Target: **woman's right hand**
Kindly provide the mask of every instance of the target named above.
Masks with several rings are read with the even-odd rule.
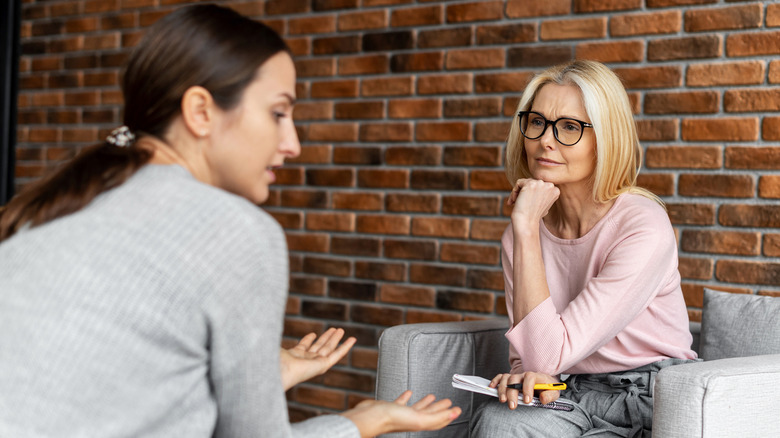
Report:
[[[532,225],[537,225],[542,218],[547,215],[552,206],[557,200],[560,195],[560,189],[551,183],[539,180],[526,178],[517,180],[507,201],[507,205],[513,206],[512,215],[512,221],[523,219]]]
[[[506,402],[510,409],[516,409],[520,392],[512,388],[507,388],[508,384],[523,383],[523,403],[527,404],[531,403],[535,392],[533,388],[536,383],[558,383],[559,380],[547,374],[532,372],[525,372],[527,373],[515,374],[506,373],[499,374],[491,380],[489,387],[496,388],[499,396],[499,401],[503,403]],[[560,391],[556,390],[545,390],[539,392],[538,396],[541,403],[546,404],[557,400],[560,396]]]
[[[360,431],[362,437],[366,438],[381,434],[395,432],[437,430],[443,428],[460,415],[461,411],[460,407],[451,407],[452,403],[449,399],[443,399],[436,401],[435,395],[429,394],[410,406],[406,405],[412,396],[412,392],[408,390],[403,393],[393,402],[374,400],[366,400],[361,402],[352,409],[340,414],[354,422]]]

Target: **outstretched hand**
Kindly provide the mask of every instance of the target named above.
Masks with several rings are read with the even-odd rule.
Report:
[[[393,402],[373,400],[366,400],[360,403],[354,408],[341,414],[355,423],[361,433],[361,437],[372,437],[380,434],[405,431],[420,431],[441,429],[450,423],[461,414],[461,409],[457,407],[451,407],[452,403],[449,399],[443,399],[436,401],[435,395],[429,394],[410,406],[406,406],[412,396],[412,392],[408,390],[403,393]]]
[[[315,333],[310,333],[305,336],[293,347],[289,349],[282,348],[280,352],[281,377],[285,391],[297,384],[324,373],[345,356],[356,342],[355,337],[350,337],[340,345],[338,345],[345,333],[343,329],[330,328],[318,338]]]

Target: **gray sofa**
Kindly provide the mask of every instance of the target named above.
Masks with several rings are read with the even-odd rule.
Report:
[[[705,361],[666,368],[655,379],[653,433],[654,437],[780,437],[780,299],[765,296],[741,295],[705,290],[702,323],[690,323],[694,340],[693,347]],[[468,421],[474,409],[488,397],[451,387],[451,376],[456,373],[490,377],[508,370],[508,345],[504,335],[508,327],[507,319],[402,325],[388,328],[380,338],[377,383],[377,399],[392,400],[407,388],[414,391],[412,402],[429,393],[450,399],[464,411],[457,420],[441,431],[389,434],[384,437],[468,437]]]

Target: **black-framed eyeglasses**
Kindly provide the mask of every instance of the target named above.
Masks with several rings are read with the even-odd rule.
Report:
[[[545,132],[548,125],[552,125],[554,136],[559,143],[566,146],[573,146],[581,139],[585,128],[593,128],[592,124],[575,119],[569,118],[560,118],[554,121],[547,120],[542,114],[532,111],[520,111],[518,114],[521,133],[527,138],[533,140],[540,138]]]

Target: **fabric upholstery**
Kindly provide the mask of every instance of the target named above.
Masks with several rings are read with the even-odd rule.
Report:
[[[780,299],[772,297],[729,293],[705,289],[702,317],[701,356],[704,360],[714,360],[726,358],[752,356],[766,354],[780,354]]]

